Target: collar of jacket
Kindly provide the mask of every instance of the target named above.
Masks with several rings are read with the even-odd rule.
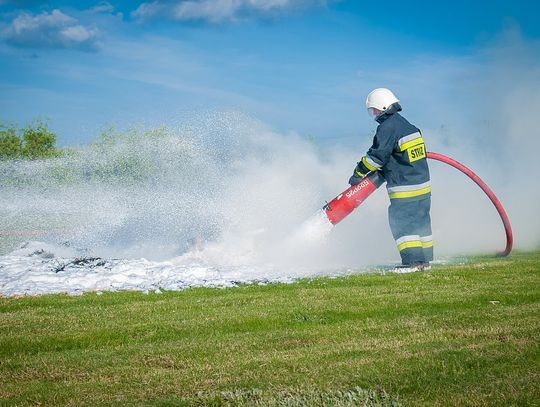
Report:
[[[380,125],[392,115],[402,110],[401,105],[397,102],[393,104],[385,111],[385,112],[377,117],[376,120]]]

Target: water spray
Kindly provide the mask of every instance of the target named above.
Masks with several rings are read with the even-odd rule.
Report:
[[[331,224],[335,225],[341,221],[360,205],[380,186],[385,182],[375,171],[367,175],[359,184],[350,187],[344,191],[324,206],[323,210]],[[476,183],[484,192],[492,202],[500,216],[505,229],[506,239],[506,246],[504,250],[497,252],[497,256],[506,256],[511,252],[513,244],[513,237],[511,225],[508,217],[501,203],[492,191],[482,179],[471,170],[462,164],[453,159],[438,153],[428,152],[427,157],[431,159],[445,163],[457,169],[466,175]]]

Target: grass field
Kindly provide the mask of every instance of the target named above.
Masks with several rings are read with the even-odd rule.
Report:
[[[307,280],[292,284],[252,285],[228,289],[192,289],[184,291],[143,294],[136,292],[89,294],[78,297],[55,295],[30,298],[0,298],[0,405],[170,405],[379,406],[458,406],[539,405],[540,395],[540,252],[515,254],[507,259],[474,258],[467,264],[433,268],[431,272],[402,275],[388,274],[357,275],[343,278]]]

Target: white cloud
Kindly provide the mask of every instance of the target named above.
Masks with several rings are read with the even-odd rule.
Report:
[[[92,34],[86,29],[80,25],[75,25],[77,26],[72,26],[68,27],[61,31],[62,37],[69,41],[76,43],[82,43],[89,40]]]
[[[88,10],[92,13],[111,13],[116,9],[107,1],[101,1],[96,5]]]
[[[45,12],[35,15],[24,12],[15,17],[11,24],[0,34],[9,44],[22,47],[41,48],[59,48],[78,49],[88,51],[97,50],[101,45],[98,38],[99,34],[97,28],[82,25],[78,20],[65,14],[58,9],[54,9],[51,13]]]
[[[327,4],[325,0],[185,0],[169,1],[157,0],[155,1],[142,3],[132,14],[134,18],[141,21],[157,17],[164,17],[181,21],[204,21],[215,23],[240,20],[251,17],[272,16],[312,6]]]

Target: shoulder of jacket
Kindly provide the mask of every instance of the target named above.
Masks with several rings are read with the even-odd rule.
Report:
[[[395,129],[395,128],[397,124],[396,119],[397,118],[393,115],[389,117],[378,126],[377,130],[380,130],[384,132],[389,132]]]
[[[405,125],[416,127],[403,116],[399,114],[395,114],[397,120],[398,119],[399,122]]]

